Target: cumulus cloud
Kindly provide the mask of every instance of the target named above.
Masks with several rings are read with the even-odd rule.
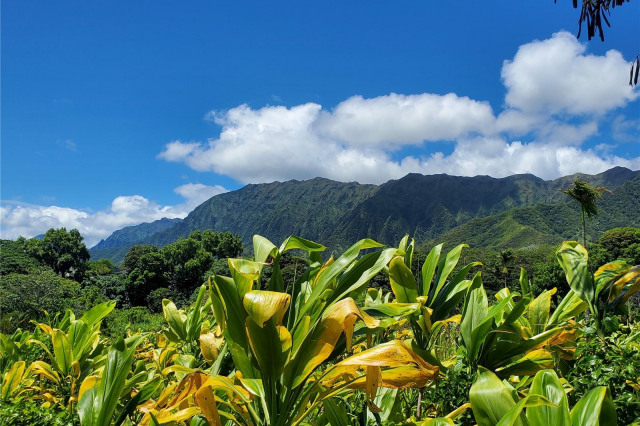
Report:
[[[605,56],[585,55],[586,45],[581,43],[569,32],[559,32],[547,40],[531,42],[520,47],[513,59],[505,61],[502,70],[502,78],[507,90],[505,101],[509,107],[532,113],[556,114],[560,113],[577,114],[601,114],[636,99],[639,93],[624,83],[628,78],[629,66],[620,53],[614,50],[608,51]]]
[[[460,97],[453,93],[441,96],[433,94],[405,95],[393,93],[389,95],[368,99],[358,96],[354,96],[342,102],[331,112],[324,112],[315,123],[318,132],[330,138],[339,140],[349,145],[380,146],[387,148],[391,145],[419,144],[425,141],[454,140],[470,133],[490,133],[494,125],[494,116],[490,105],[486,102],[474,101],[467,97]]]
[[[157,220],[163,218],[183,218],[195,207],[214,195],[228,191],[219,185],[211,186],[190,183],[178,187],[173,190],[184,198],[185,202],[172,206],[162,206],[140,195],[124,196],[117,196],[108,208],[97,212],[88,212],[70,208],[54,206],[45,206],[3,201],[3,205],[0,209],[0,231],[3,238],[15,239],[19,236],[32,237],[45,232],[51,228],[65,227],[69,229],[78,229],[85,239],[87,246],[91,247],[102,239],[107,237],[114,231],[124,227]]]
[[[599,135],[604,115],[637,99],[639,93],[625,84],[629,67],[619,52],[612,50],[601,56],[586,54],[586,47],[567,32],[560,32],[545,40],[531,42],[520,47],[513,58],[504,62],[501,77],[506,89],[504,109],[495,115],[489,103],[451,93],[442,95],[428,93],[408,95],[392,94],[371,98],[352,96],[329,110],[314,102],[291,107],[267,106],[256,109],[243,105],[224,111],[210,111],[206,117],[221,126],[220,136],[203,143],[174,141],[167,144],[158,157],[168,161],[181,162],[198,171],[210,171],[230,176],[243,183],[259,183],[277,180],[304,179],[321,176],[343,181],[379,183],[413,172],[503,176],[515,173],[531,173],[549,179],[579,171],[597,173],[616,165],[639,168],[639,158],[627,159],[613,156],[607,151],[581,148],[584,141]],[[622,117],[613,121],[612,130],[620,137],[636,130],[636,123]],[[429,154],[429,142],[450,142],[453,152],[447,155],[441,153]]]

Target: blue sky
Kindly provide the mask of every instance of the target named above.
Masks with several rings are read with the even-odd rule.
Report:
[[[504,176],[515,173],[532,173],[546,179],[576,172],[598,173],[616,164],[640,170],[640,92],[627,86],[629,63],[640,51],[640,6],[634,1],[612,11],[605,41],[576,39],[578,13],[567,0],[536,2],[435,2],[329,1],[322,2],[116,1],[106,2],[6,0],[2,2],[1,122],[1,238],[38,235],[51,227],[79,228],[90,246],[119,228],[164,217],[184,217],[192,208],[212,195],[253,183],[321,176],[339,180],[379,183],[412,172]]]

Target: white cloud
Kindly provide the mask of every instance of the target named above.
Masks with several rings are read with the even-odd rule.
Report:
[[[219,185],[209,186],[198,183],[196,184],[192,183],[188,183],[174,189],[175,192],[187,200],[185,204],[191,211],[191,208],[195,207],[214,196],[227,192],[227,189]]]
[[[185,198],[185,202],[172,206],[162,206],[139,195],[116,197],[107,209],[93,213],[75,209],[55,206],[45,206],[3,201],[3,206],[0,207],[0,225],[1,238],[8,238],[13,239],[19,236],[32,237],[45,232],[51,228],[65,227],[69,229],[78,229],[83,236],[88,247],[92,247],[102,239],[107,237],[114,231],[124,227],[157,220],[163,218],[183,218],[195,207],[212,196],[228,191],[219,185],[213,186],[208,186],[201,184],[185,184],[173,190]]]
[[[478,102],[466,97],[460,97],[453,93],[441,96],[433,94],[405,95],[393,93],[389,95],[368,99],[358,96],[354,96],[342,102],[330,113],[326,112],[314,123],[318,133],[351,145],[380,146],[388,149],[389,145],[419,144],[424,141],[453,140],[471,133],[488,133],[492,132],[495,121],[491,107],[487,102]]]
[[[600,125],[607,114],[637,99],[639,93],[627,86],[628,65],[619,53],[612,50],[601,56],[586,54],[586,47],[567,32],[559,32],[547,40],[531,42],[520,47],[512,60],[503,62],[502,78],[506,89],[505,108],[495,116],[490,104],[452,93],[441,95],[427,93],[410,95],[392,94],[371,98],[353,96],[329,110],[316,103],[308,103],[288,108],[284,106],[267,106],[256,109],[243,105],[224,111],[210,111],[206,117],[221,126],[220,136],[205,143],[172,141],[158,156],[168,161],[181,162],[196,170],[217,172],[245,183],[256,183],[321,176],[337,180],[379,183],[413,172],[503,176],[515,173],[531,173],[549,179],[576,172],[597,173],[616,165],[639,168],[639,158],[619,158],[601,150],[591,150],[580,148],[585,140],[601,135]],[[454,147],[451,154],[425,154],[431,141],[448,141]],[[620,118],[613,123],[614,134],[635,130],[635,122]]]
[[[610,50],[603,56],[585,55],[586,45],[581,43],[569,32],[560,32],[553,35],[550,39],[528,43],[519,48],[513,60],[506,60],[502,69],[502,79],[508,91],[505,99],[507,106],[531,113],[542,113],[549,114],[566,113],[575,115],[584,114],[602,114],[614,108],[623,106],[638,97],[638,93],[625,83],[628,79],[629,65],[618,51]]]

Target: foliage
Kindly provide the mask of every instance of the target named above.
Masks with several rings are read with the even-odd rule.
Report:
[[[628,227],[610,229],[604,233],[597,242],[589,246],[590,265],[593,272],[598,268],[606,263],[614,261],[619,259],[624,260],[631,264],[640,264],[640,228]]]
[[[640,329],[630,316],[619,316],[640,286],[640,270],[618,260],[590,273],[586,251],[574,241],[561,245],[554,261],[564,273],[565,296],[558,298],[558,289],[530,281],[526,270],[521,269],[516,290],[511,280],[492,296],[487,294],[475,257],[461,245],[444,253],[440,244],[423,255],[415,252],[415,243],[406,236],[397,247],[386,248],[372,240],[361,240],[336,257],[322,258],[323,245],[292,236],[278,246],[255,235],[252,259],[228,258],[226,268],[219,261],[208,268],[216,272],[206,285],[198,286],[189,306],[182,306],[188,295],[171,285],[157,289],[146,300],[161,304],[163,315],[151,313],[147,308],[115,309],[115,300],[86,310],[42,317],[33,331],[18,330],[11,334],[0,334],[0,415],[15,422],[18,415],[34,424],[165,424],[218,425],[234,423],[250,425],[394,425],[473,424],[472,414],[478,424],[583,424],[588,414],[606,424],[617,416],[621,422],[636,421],[640,388]],[[87,305],[108,293],[117,295],[123,282],[114,274],[88,276],[82,287],[49,271],[49,277],[75,285],[76,292],[64,304]],[[510,253],[490,252],[497,265],[511,269],[520,264],[545,264],[545,250],[523,255],[517,249]],[[171,257],[183,261],[202,247],[202,235],[175,246]],[[131,253],[128,264],[134,272],[145,255],[163,256],[163,249],[145,247]],[[601,328],[600,338],[582,315],[588,305]],[[624,246],[627,232],[614,232],[608,241]],[[165,269],[165,279],[188,272]],[[0,289],[10,289],[16,301],[17,283]],[[551,368],[566,375],[561,379]],[[7,274],[1,280],[22,274]],[[415,255],[419,268],[413,268]]]
[[[478,372],[477,378],[471,388],[469,397],[474,416],[479,426],[512,425],[546,426],[551,424],[562,426],[593,424],[605,426],[613,426],[617,424],[615,407],[613,403],[609,389],[605,387],[599,387],[592,389],[587,393],[570,409],[562,382],[553,370],[543,370],[537,373],[531,382],[530,387],[523,398],[519,398],[518,391],[509,383],[501,380],[492,372],[481,367]]]
[[[593,329],[587,332],[584,339],[578,341],[577,360],[567,374],[567,380],[574,386],[574,391],[569,394],[569,400],[574,403],[592,388],[598,386],[609,386],[612,396],[617,408],[619,423],[625,425],[640,421],[640,325],[629,327],[624,327],[603,339],[598,338]]]
[[[640,291],[640,265],[632,266],[623,261],[617,261],[606,264],[601,267],[592,275],[588,270],[588,254],[585,248],[576,242],[572,241],[564,243],[557,252],[557,258],[564,271],[571,289],[583,300],[587,303],[595,321],[596,328],[601,336],[605,331],[616,331],[609,319],[610,315],[623,312],[627,309],[625,305],[631,296]]]
[[[35,270],[39,269],[42,265],[37,259],[27,253],[23,243],[19,241],[5,240],[0,240],[0,275],[6,275],[11,273],[22,274],[27,274]]]
[[[113,262],[110,259],[104,258],[94,261],[89,261],[87,264],[87,276],[91,277],[100,276],[105,276],[113,273],[115,269]]]
[[[602,193],[609,190],[604,187],[600,187],[594,188],[586,182],[581,180],[576,180],[573,185],[573,186],[562,191],[565,194],[579,203],[581,210],[582,240],[585,247],[586,245],[585,216],[590,219],[594,216],[598,216],[598,209],[596,203],[598,199],[602,197]]]
[[[104,319],[104,333],[111,338],[124,337],[129,329],[132,332],[154,332],[160,330],[164,322],[161,314],[153,314],[145,307],[134,307],[127,309],[116,309],[108,316]]]
[[[30,320],[41,321],[44,317],[44,311],[53,313],[62,312],[70,308],[81,312],[97,302],[90,297],[83,297],[84,291],[77,282],[63,278],[50,271],[43,270],[27,275],[11,273],[0,277],[0,332],[12,332],[18,327],[23,326]]]
[[[44,407],[32,401],[23,401],[13,404],[0,404],[0,425],[5,426],[58,426],[79,425],[79,418],[76,411],[70,412],[67,410],[55,409]]]
[[[580,16],[578,21],[579,27],[577,38],[580,37],[583,23],[586,23],[588,40],[595,36],[596,30],[598,31],[599,37],[604,43],[604,32],[602,24],[604,22],[607,26],[611,26],[606,15],[610,15],[610,11],[611,9],[622,5],[630,0],[582,0]],[[578,8],[578,0],[573,0],[573,7]]]
[[[18,240],[25,245],[26,252],[51,268],[62,277],[71,278],[81,283],[84,276],[90,256],[88,249],[83,242],[83,238],[77,229],[72,229],[70,232],[63,228],[56,229],[52,228],[46,232],[41,240],[37,239],[26,240],[22,238]]]
[[[125,308],[129,308],[131,305],[126,288],[125,277],[121,274],[110,274],[108,275],[103,275],[93,276],[87,279],[83,283],[83,287],[86,288],[90,286],[96,287],[104,298],[108,300],[114,300],[116,303],[116,307],[120,309]]]
[[[228,232],[219,233],[208,230],[202,232],[198,230],[191,233],[188,238],[182,238],[159,249],[155,246],[145,245],[139,245],[132,247],[124,258],[123,267],[127,275],[126,282],[127,294],[132,305],[139,306],[147,304],[155,311],[159,311],[158,294],[170,295],[170,291],[183,293],[186,297],[204,282],[207,271],[211,271],[217,258],[238,256],[243,250],[242,242],[239,237]],[[218,261],[215,266],[220,270]],[[170,290],[158,290],[166,287]],[[160,293],[153,293],[157,289]]]

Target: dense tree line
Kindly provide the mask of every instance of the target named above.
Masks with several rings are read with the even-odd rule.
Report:
[[[229,232],[195,231],[188,236],[161,248],[145,245],[135,246],[131,248],[121,265],[114,265],[110,259],[90,260],[89,252],[79,231],[62,228],[48,230],[42,238],[7,240],[0,240],[0,331],[8,332],[31,320],[42,320],[45,312],[64,312],[67,308],[80,312],[97,303],[107,300],[115,300],[118,308],[124,310],[137,307],[156,313],[161,311],[162,298],[170,297],[180,304],[188,304],[194,289],[200,286],[210,273],[226,273],[226,258],[241,256],[243,248],[240,237]]]
[[[50,229],[41,239],[0,240],[0,330],[11,331],[29,319],[42,319],[44,311],[57,312],[70,308],[81,312],[87,307],[105,300],[115,300],[123,318],[146,318],[147,314],[161,312],[161,300],[167,297],[183,307],[194,300],[194,291],[210,274],[229,275],[226,258],[242,256],[244,248],[240,237],[229,232],[195,231],[188,236],[161,248],[149,245],[139,245],[131,248],[120,265],[115,265],[108,259],[91,260],[78,230]],[[555,257],[556,246],[541,246],[527,249],[468,248],[462,251],[461,265],[472,259],[482,262],[483,280],[488,292],[496,292],[506,286],[516,291],[521,267],[527,271],[532,281],[532,287],[539,292],[556,286],[561,297],[567,290],[566,279]],[[614,228],[604,233],[601,238],[589,246],[589,267],[591,271],[608,262],[618,259],[625,259],[632,264],[640,264],[640,228]],[[292,282],[306,267],[304,261],[287,252],[282,260],[282,274],[288,277],[287,282]],[[421,246],[415,253],[416,276],[430,248]],[[373,280],[374,284],[389,291],[387,278],[383,274]],[[130,308],[142,308],[133,316],[125,314]],[[269,277],[270,269],[267,264],[264,276]]]

